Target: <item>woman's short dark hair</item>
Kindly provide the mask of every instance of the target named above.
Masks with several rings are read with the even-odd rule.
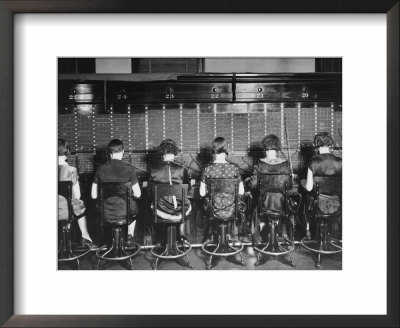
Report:
[[[110,141],[107,147],[107,150],[109,154],[119,153],[123,151],[124,149],[124,147],[122,141],[118,139],[114,139]]]
[[[70,153],[70,147],[68,145],[67,141],[63,139],[59,138],[58,139],[58,156],[68,156]]]
[[[228,155],[228,143],[225,138],[221,137],[218,137],[214,139],[212,143],[212,150],[213,154],[217,154],[224,153],[227,155]]]
[[[266,151],[271,150],[280,151],[281,149],[281,143],[279,139],[276,135],[270,134],[263,138],[261,143],[263,147]]]
[[[335,144],[333,140],[328,132],[319,132],[321,133],[317,133],[314,138],[314,144],[316,148],[323,147],[329,147]]]
[[[170,139],[164,139],[160,144],[158,148],[159,152],[163,155],[170,154],[177,155],[178,153],[178,148],[174,140]]]

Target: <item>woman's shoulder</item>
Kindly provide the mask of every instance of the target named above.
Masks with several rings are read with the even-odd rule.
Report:
[[[76,167],[71,166],[68,164],[66,165],[61,165],[57,166],[59,167],[59,170],[67,172],[75,172],[77,171]]]
[[[207,174],[208,173],[213,169],[213,163],[210,163],[206,165],[203,169],[203,173]]]
[[[67,180],[67,181],[72,179],[72,177],[77,175],[77,170],[75,167],[68,165],[59,165],[59,180],[62,181]]]

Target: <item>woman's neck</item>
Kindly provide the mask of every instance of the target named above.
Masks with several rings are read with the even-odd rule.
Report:
[[[267,150],[266,153],[266,158],[271,159],[276,159],[277,157],[277,151],[275,150]]]
[[[320,147],[319,150],[319,154],[325,154],[330,152],[329,149],[329,147]]]
[[[110,159],[115,160],[122,160],[123,158],[123,156],[124,152],[122,151],[123,152],[114,153],[110,154]]]
[[[215,154],[215,158],[214,163],[226,163],[226,155],[225,153],[221,153],[219,154]]]
[[[174,161],[174,154],[166,154],[164,155],[163,156],[163,161]]]

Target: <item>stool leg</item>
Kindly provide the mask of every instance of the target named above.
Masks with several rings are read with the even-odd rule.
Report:
[[[318,269],[320,268],[321,264],[321,253],[319,253],[321,252],[317,253],[316,266]],[[321,248],[320,249],[321,251]]]
[[[323,248],[324,232],[324,225],[323,223],[319,223],[319,251],[317,255],[317,259],[316,266],[318,268],[320,268],[321,264],[321,252]]]
[[[121,229],[119,228],[115,228],[113,232],[114,235],[113,242],[114,251],[113,256],[115,257],[119,257],[121,256],[120,251],[121,253],[121,239],[120,241],[121,235]]]
[[[113,239],[112,244],[109,250],[108,250],[103,254],[103,258],[104,257],[109,254],[115,250],[115,240],[114,231],[113,233]],[[97,264],[97,270],[104,269],[105,269],[107,265],[107,261],[104,262],[106,262],[104,266],[101,267],[99,266],[102,260],[103,259],[98,259]]]
[[[62,228],[62,233],[60,249],[59,254],[59,258],[61,258],[62,259],[71,257],[71,247],[69,239],[69,230],[66,225],[65,223]]]
[[[296,268],[296,266],[293,260],[291,253],[288,253],[290,260],[291,263],[293,268]]]
[[[70,253],[70,249],[69,236],[69,229],[65,226],[64,225],[62,234],[63,244],[63,250],[64,254],[68,254]]]
[[[212,265],[213,254],[212,256],[211,254],[208,260],[206,268],[209,270],[211,269]],[[222,237],[218,236],[218,243],[216,247],[212,252],[215,253],[220,249],[221,243],[221,238]]]
[[[176,244],[177,240],[176,227],[172,226],[169,226],[167,229],[167,243],[166,247],[168,251],[167,250],[167,255],[176,255],[177,251],[177,246]]]
[[[133,263],[131,258],[128,259],[129,263],[129,269],[132,270],[133,270]]]
[[[275,226],[274,222],[271,222],[270,225],[270,243],[272,247],[272,250],[275,250]]]
[[[212,265],[213,254],[212,256],[211,254],[208,260],[206,268],[209,270],[211,269]]]
[[[187,257],[187,262],[186,266],[190,268],[192,268],[190,264],[190,260],[188,254],[185,254],[186,259]],[[178,246],[176,249],[178,253],[183,254],[186,252],[179,250]],[[184,250],[185,250],[185,246],[183,245]]]
[[[257,256],[257,260],[254,265],[254,266],[258,267],[256,266],[259,266],[262,258],[262,253],[259,252]]]
[[[157,257],[156,259],[155,266],[155,270],[159,269],[158,268],[158,263],[160,259],[160,258]],[[166,248],[161,255],[162,256],[166,255],[167,253],[167,248]]]

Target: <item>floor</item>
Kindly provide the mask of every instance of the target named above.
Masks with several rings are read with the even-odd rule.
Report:
[[[217,262],[214,260],[212,270],[315,270],[315,255],[311,252],[305,249],[301,244],[297,243],[295,251],[291,254],[296,267],[292,267],[288,255],[275,257],[271,256],[262,258],[260,265],[255,266],[257,259],[257,254],[249,242],[242,252],[245,267],[228,261],[226,258],[222,258]],[[185,258],[178,260],[163,260],[159,261],[158,270],[205,270],[208,255],[204,254],[199,246],[201,242],[203,231],[199,230],[194,231],[190,229],[190,235],[188,238],[194,246],[189,254],[190,264],[190,268],[186,266]],[[150,249],[142,249],[142,253],[133,258],[133,262],[134,270],[153,270],[155,265],[155,259],[151,254]],[[342,270],[342,254],[340,254],[323,255],[322,258],[320,270]],[[80,270],[96,270],[97,258],[94,252],[93,252],[80,259]],[[60,264],[59,269],[64,270],[76,269],[76,262],[72,264]],[[119,263],[114,263],[106,270],[125,270],[126,268]]]

